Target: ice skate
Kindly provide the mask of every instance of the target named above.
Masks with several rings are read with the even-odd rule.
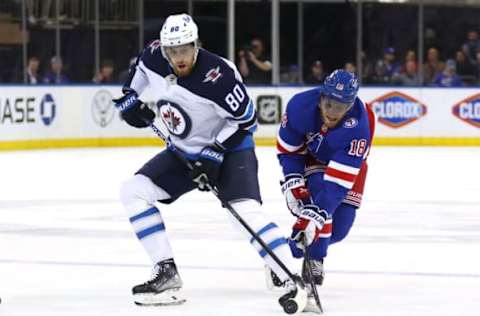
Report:
[[[285,286],[285,281],[281,281],[280,279],[272,269],[267,265],[264,266],[265,270],[265,278],[267,289],[274,291],[279,290],[283,290]]]
[[[286,293],[279,298],[279,303],[287,314],[296,314],[301,312],[305,309],[307,302],[307,292],[304,284],[300,276],[294,274],[293,279],[286,280],[284,286]]]
[[[309,262],[310,262],[312,275],[311,277],[310,274],[306,265],[306,260],[303,261],[302,270],[302,277],[306,284],[308,284],[312,283],[312,277],[313,279],[313,283],[317,285],[317,286],[321,286],[323,283],[324,278],[324,274],[323,259],[319,260],[310,259]]]
[[[307,302],[304,312],[311,312],[319,314],[322,314],[323,312],[322,308],[319,302],[316,302],[315,295],[318,295],[318,289],[323,283],[324,278],[323,259],[319,260],[309,259],[304,259],[302,269],[302,275],[303,279],[306,284],[307,291],[308,295]],[[314,285],[315,289],[311,287]]]
[[[152,279],[140,285],[135,286],[132,290],[135,304],[145,306],[179,305],[184,303],[186,300],[179,297],[179,291],[182,287],[183,283],[177,271],[177,269],[173,259],[167,259],[156,264],[154,268]]]

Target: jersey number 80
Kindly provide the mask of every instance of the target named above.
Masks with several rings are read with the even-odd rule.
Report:
[[[226,97],[225,98],[225,102],[229,105],[232,110],[233,111],[237,111],[240,106],[242,102],[245,98],[245,95],[241,88],[238,84],[236,84],[232,92],[228,93]]]

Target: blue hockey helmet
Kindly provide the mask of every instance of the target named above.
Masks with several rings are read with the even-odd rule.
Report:
[[[337,69],[328,76],[326,78],[323,85],[324,89],[323,95],[340,103],[352,105],[354,102],[356,97],[359,89],[358,81],[354,73],[349,72],[342,69]]]

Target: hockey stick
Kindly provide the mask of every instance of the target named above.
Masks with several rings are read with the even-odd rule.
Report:
[[[248,224],[234,209],[229,202],[224,200],[220,197],[218,189],[207,182],[205,185],[217,198],[222,204],[248,232],[261,246],[263,250],[265,250],[275,262],[287,275],[290,279],[294,280],[294,276],[291,272],[285,265],[276,255],[265,243],[260,237]],[[193,170],[193,167],[190,161],[185,158],[178,150],[175,146],[170,146],[171,150],[170,151],[182,162],[186,165],[189,170]],[[156,125],[152,122],[148,124],[156,135],[168,144],[171,142],[168,139]]]
[[[309,254],[308,247],[304,242],[305,249],[304,256],[305,263],[308,271],[310,280],[310,287],[311,285],[313,295],[317,306],[322,314],[324,313],[323,309],[315,283],[313,279],[313,270],[311,262],[311,258]]]

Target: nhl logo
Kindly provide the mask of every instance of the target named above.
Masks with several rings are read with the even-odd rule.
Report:
[[[281,115],[282,117],[281,108],[281,100],[280,96],[274,95],[262,95],[257,97],[257,116],[259,124],[277,124],[281,122]]]
[[[109,125],[112,121],[115,115],[115,111],[112,99],[112,95],[108,91],[104,90],[100,90],[93,97],[91,105],[92,117],[95,123],[97,123],[100,127],[104,128]]]

